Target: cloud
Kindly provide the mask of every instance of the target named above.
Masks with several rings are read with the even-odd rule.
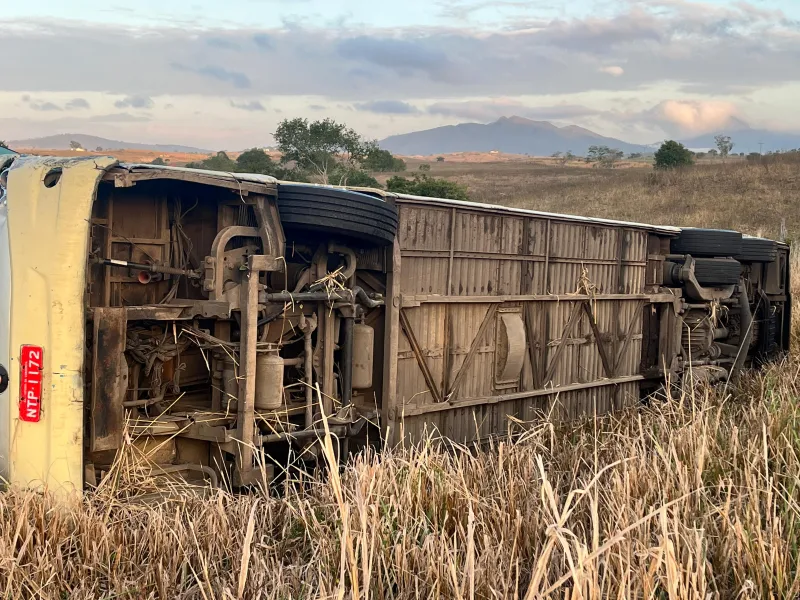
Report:
[[[231,40],[220,37],[211,37],[206,39],[206,44],[213,48],[225,50],[239,50],[241,45]]]
[[[32,110],[43,112],[60,111],[64,110],[61,107],[51,102],[43,102],[31,101],[29,105]]]
[[[272,36],[266,33],[257,33],[252,36],[253,43],[260,49],[269,51],[274,49],[274,45],[273,41]]]
[[[255,112],[256,111],[266,111],[266,109],[261,102],[257,100],[253,100],[253,101],[238,103],[231,101],[230,105],[235,108],[247,111]]]
[[[599,68],[599,71],[610,75],[616,77],[622,76],[624,73],[624,69],[619,66],[605,66]]]
[[[120,113],[102,114],[92,116],[84,120],[91,122],[102,123],[123,123],[146,122],[151,120],[150,116],[139,115],[135,115],[125,112]]]
[[[645,112],[643,116],[659,123],[667,130],[686,135],[704,133],[725,127],[738,118],[738,110],[735,104],[730,102],[719,101],[679,100],[666,100]]]
[[[74,98],[70,100],[63,106],[50,101],[45,101],[33,99],[30,95],[26,94],[21,97],[23,102],[27,103],[29,107],[33,110],[41,112],[55,112],[84,109],[90,109],[90,104],[83,98]]]
[[[91,107],[88,101],[83,98],[74,98],[66,103],[65,107],[67,110],[86,109],[90,109]]]
[[[307,107],[311,110],[318,111],[322,111],[327,110],[327,107],[323,105],[316,104],[312,104]]]
[[[202,95],[227,101],[228,88],[245,89],[255,95],[322,97],[351,105],[382,97],[405,102],[432,99],[564,95],[593,92],[635,93],[665,85],[707,94],[743,93],[800,81],[800,35],[797,25],[779,11],[766,11],[740,1],[723,6],[688,0],[645,0],[619,3],[611,11],[578,18],[527,22],[520,18],[504,29],[482,30],[478,27],[399,27],[392,30],[349,26],[339,28],[209,29],[199,36],[195,30],[157,27],[128,29],[66,21],[10,21],[0,32],[0,54],[16,57],[3,65],[2,89],[20,94],[55,93],[83,95],[92,92],[144,97]],[[209,38],[240,46],[235,62],[217,63]],[[120,65],[147,64],[147,69],[120,69]],[[59,56],[59,69],[52,69],[51,56]],[[92,56],[92,69],[85,68],[85,56]],[[624,68],[624,76],[617,76],[615,67]]]
[[[229,70],[223,67],[208,65],[201,67],[192,67],[179,63],[172,63],[172,67],[176,70],[193,73],[208,78],[232,84],[235,88],[244,89],[251,87],[251,80],[247,75],[241,72]]]
[[[114,107],[121,109],[127,108],[142,109],[148,109],[154,107],[154,102],[150,97],[142,95],[131,95],[115,102]]]
[[[533,106],[511,99],[439,102],[429,105],[427,109],[428,114],[465,119],[469,119],[482,122],[494,121],[502,117],[518,116],[538,120],[559,120],[580,118],[600,114],[601,111],[584,106],[566,104],[546,106]]]
[[[362,103],[358,103],[354,105],[357,110],[377,113],[382,114],[414,114],[420,112],[418,108],[406,102],[395,100],[381,100]]]
[[[423,39],[411,40],[362,36],[339,41],[337,48],[340,55],[344,58],[355,61],[368,63],[389,69],[402,76],[408,76],[414,73],[424,73],[430,76],[439,75],[445,75],[447,69],[453,68],[443,50],[431,47]]]

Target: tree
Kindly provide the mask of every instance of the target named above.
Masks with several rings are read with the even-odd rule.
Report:
[[[381,188],[381,186],[375,178],[365,171],[358,169],[348,169],[337,171],[337,177],[339,185],[355,187]]]
[[[104,149],[100,146],[97,146],[96,149],[97,152],[102,152],[103,150]]]
[[[9,149],[9,147],[6,141],[2,140],[0,140],[0,147],[2,148]]]
[[[643,153],[631,152],[628,157],[630,160],[634,160],[641,159],[643,155],[641,154]]]
[[[79,149],[83,149],[82,145],[79,142],[75,141],[70,141],[69,143],[70,149],[75,150]]]
[[[710,149],[707,153],[707,155],[713,158],[717,156],[718,155],[718,151],[714,149]]]
[[[587,155],[587,162],[591,162],[595,163],[602,168],[614,168],[617,162],[624,157],[624,152],[618,149],[613,149],[607,146],[590,146]]]
[[[360,169],[363,163],[370,154],[376,151],[377,146],[375,142],[364,141],[354,130],[329,118],[324,120],[309,123],[306,119],[297,118],[289,120],[285,120],[279,124],[274,135],[278,148],[282,154],[281,165],[294,163],[295,168],[308,172],[316,176],[324,185],[337,177],[345,176],[353,169]]]
[[[386,185],[388,191],[420,196],[444,198],[459,200],[468,200],[467,187],[444,179],[433,177],[423,172],[421,173],[415,173],[411,179],[399,176],[395,176],[388,179]]]
[[[694,161],[693,157],[693,153],[682,144],[673,140],[669,140],[664,142],[655,154],[655,167],[658,169],[672,169],[692,165]]]
[[[405,161],[395,157],[388,151],[375,146],[370,151],[364,160],[363,165],[364,169],[375,172],[396,172],[405,171],[407,167]]]
[[[735,144],[732,142],[730,137],[722,134],[714,136],[716,146],[719,152],[723,159],[727,157],[733,148]]]
[[[432,169],[431,168],[430,164],[424,163],[419,165],[418,169],[422,172],[428,172]]]
[[[155,165],[164,166],[167,164],[166,163],[162,157],[156,157],[156,158],[152,160],[150,164]]]
[[[445,162],[445,157],[443,156],[437,156],[436,161],[439,162]]]
[[[238,170],[237,164],[223,151],[219,151],[214,155],[200,162],[190,162],[185,166],[188,168],[211,170],[229,172],[237,172]]]
[[[267,153],[258,148],[252,148],[243,152],[237,157],[236,162],[237,171],[240,172],[276,176],[280,174],[281,169],[271,158]]]
[[[601,160],[610,149],[606,146],[600,146],[594,145],[589,147],[586,158],[586,162],[597,162]]]

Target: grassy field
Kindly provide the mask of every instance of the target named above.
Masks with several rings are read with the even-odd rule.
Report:
[[[431,162],[431,175],[443,177],[468,186],[471,200],[553,212],[639,221],[657,224],[734,228],[750,234],[778,235],[783,217],[789,231],[800,231],[800,162],[793,161],[752,164],[739,159],[706,161],[691,169],[676,173],[656,173],[644,163],[633,163],[626,169],[593,169],[579,163],[561,167],[540,159],[491,163]],[[417,169],[420,160],[409,162],[409,170]]]
[[[797,598],[800,591],[800,361],[796,357],[746,377],[736,387],[708,389],[603,418],[568,424],[539,421],[520,440],[473,452],[458,447],[442,452],[435,443],[356,458],[340,475],[307,477],[276,495],[233,496],[219,490],[205,498],[184,494],[152,505],[135,500],[150,488],[123,462],[99,490],[63,505],[48,496],[12,490],[0,495],[0,588],[5,598],[502,598],[579,598],[718,599]],[[669,176],[652,176],[647,168],[608,171],[517,165],[445,165],[435,165],[433,173],[467,183],[475,200],[563,212],[688,225],[731,226],[752,233],[775,234],[784,216],[790,235],[800,229],[800,211],[796,206],[800,165],[718,165]],[[800,281],[800,264],[794,264],[795,282]]]

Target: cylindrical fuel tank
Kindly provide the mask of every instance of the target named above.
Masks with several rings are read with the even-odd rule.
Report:
[[[374,329],[370,326],[363,324],[355,324],[353,334],[353,366],[352,385],[353,389],[367,389],[372,387],[373,368],[374,358]]]
[[[277,410],[283,405],[283,390],[284,360],[274,351],[258,354],[256,362],[255,405],[256,410]]]

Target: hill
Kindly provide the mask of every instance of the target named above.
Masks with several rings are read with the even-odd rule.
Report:
[[[505,153],[548,156],[556,152],[571,152],[581,155],[585,154],[592,145],[604,145],[628,152],[642,152],[646,147],[603,136],[584,128],[572,125],[560,127],[546,121],[536,121],[520,117],[504,117],[490,124],[468,123],[391,136],[379,142],[382,147],[396,154],[407,155],[427,155],[460,152],[486,152],[497,151]]]
[[[187,146],[168,144],[152,144],[118,141],[90,135],[73,133],[75,134],[60,134],[37,138],[10,141],[8,145],[12,148],[47,149],[62,150],[70,149],[70,141],[77,141],[82,147],[88,150],[94,150],[99,147],[105,150],[121,150],[125,149],[138,150],[149,150],[163,152],[196,153],[208,154],[207,150]]]

